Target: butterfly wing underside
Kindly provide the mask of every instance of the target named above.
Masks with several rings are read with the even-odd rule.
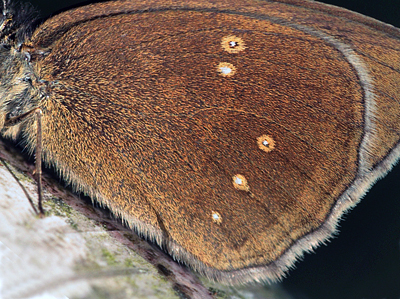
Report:
[[[396,109],[388,109],[384,103],[398,104],[398,71],[386,55],[379,55],[386,45],[398,55],[399,41],[393,32],[383,33],[358,20],[348,20],[353,15],[335,16],[335,9],[325,12],[317,5],[300,7],[277,2],[248,2],[240,8],[234,0],[216,4],[206,1],[188,2],[178,1],[168,6],[150,2],[130,3],[115,1],[76,9],[75,17],[60,22],[61,14],[44,23],[33,35],[31,42],[36,49],[44,49],[48,54],[35,60],[40,78],[46,82],[47,99],[43,101],[43,146],[47,161],[54,164],[79,188],[96,198],[138,231],[166,246],[171,254],[213,278],[230,282],[279,278],[302,251],[311,249],[335,230],[336,222],[344,210],[354,204],[378,176],[385,172],[397,158],[392,150],[399,138]],[[109,15],[98,17],[95,12],[102,6],[108,6]],[[80,23],[79,16],[90,13],[94,16]],[[55,21],[65,27],[54,28]],[[351,21],[352,32],[345,30]],[[47,35],[48,29],[53,33],[51,40]],[[371,41],[382,40],[381,46]]]

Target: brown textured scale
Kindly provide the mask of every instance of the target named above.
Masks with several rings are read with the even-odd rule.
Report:
[[[386,174],[399,155],[400,121],[400,30],[346,10],[309,1],[223,1],[114,1],[85,6],[56,15],[45,22],[19,48],[3,49],[1,58],[10,71],[1,76],[0,122],[38,107],[42,109],[44,161],[57,167],[65,179],[109,208],[130,226],[166,247],[171,255],[211,278],[225,283],[235,283],[279,279],[304,251],[310,250],[332,234],[342,213],[356,204],[378,177]],[[36,125],[34,117],[25,122],[3,130],[4,136],[14,136],[23,128],[33,149],[36,144]]]

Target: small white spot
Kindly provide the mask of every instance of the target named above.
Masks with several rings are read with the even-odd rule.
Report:
[[[232,72],[232,69],[228,67],[224,66],[226,67],[221,67],[220,69],[223,74],[227,75]]]
[[[236,71],[235,65],[234,67],[231,63],[224,62],[220,62],[217,68],[220,74],[225,77],[229,77],[234,75]]]
[[[241,178],[237,177],[235,179],[236,184],[241,185],[243,184],[243,182]]]
[[[231,48],[233,48],[237,46],[238,45],[237,42],[233,41],[230,41],[229,44]]]
[[[267,140],[263,140],[262,143],[264,146],[269,146],[269,142]]]
[[[212,211],[212,217],[213,221],[217,224],[221,224],[222,222],[222,218],[220,214],[218,212]]]

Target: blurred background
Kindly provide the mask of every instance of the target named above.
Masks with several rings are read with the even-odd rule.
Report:
[[[326,246],[319,247],[314,254],[307,254],[303,261],[297,263],[296,267],[282,283],[283,287],[291,293],[295,299],[309,298],[314,299],[368,299],[383,299],[400,298],[400,166],[397,166],[389,175],[375,185],[361,203],[348,214],[344,218],[340,223],[340,234]],[[376,0],[372,1],[364,0],[328,0],[322,2],[344,7],[375,18],[400,28],[400,0]],[[31,0],[30,2],[40,11],[42,17],[46,17],[59,11],[83,2],[78,0],[65,0],[61,1],[47,0]]]

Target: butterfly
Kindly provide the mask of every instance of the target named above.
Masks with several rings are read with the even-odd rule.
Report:
[[[233,1],[209,1],[112,1],[84,6],[55,15],[30,32],[26,18],[13,15],[5,5],[1,29],[3,70],[0,109],[4,137],[15,137],[22,132],[31,151],[40,148],[45,163],[54,166],[65,180],[109,209],[130,227],[161,246],[173,257],[213,280],[233,284],[255,281],[274,281],[282,277],[298,258],[330,237],[336,230],[337,222],[345,211],[354,206],[377,179],[387,173],[398,158],[398,88],[399,29],[342,9],[306,1]]]

